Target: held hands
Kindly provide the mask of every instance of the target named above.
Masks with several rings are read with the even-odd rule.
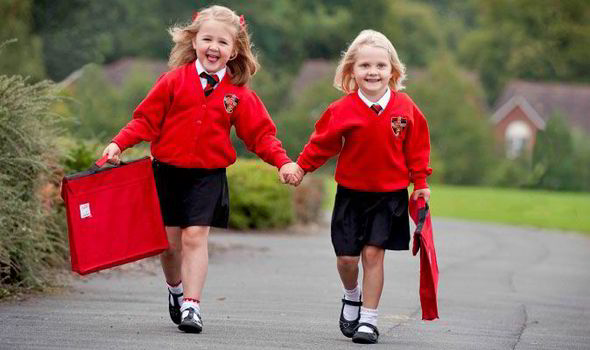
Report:
[[[287,183],[294,186],[298,186],[301,182],[305,174],[304,170],[295,162],[291,162],[284,165],[280,168],[279,173],[280,182],[284,184]]]
[[[430,189],[426,188],[422,189],[415,190],[412,194],[412,199],[416,199],[420,197],[423,197],[426,202],[428,202],[430,198]]]
[[[120,163],[121,159],[120,160],[121,152],[121,151],[118,145],[114,143],[110,143],[104,150],[102,156],[108,155],[108,162],[116,165]]]

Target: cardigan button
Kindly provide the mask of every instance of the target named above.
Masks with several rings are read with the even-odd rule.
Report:
[[[197,124],[200,124],[198,125],[202,124],[202,121],[201,120],[197,120]]]
[[[204,109],[206,109],[206,104],[203,104],[202,107]]]

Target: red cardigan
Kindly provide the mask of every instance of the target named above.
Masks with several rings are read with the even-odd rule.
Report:
[[[231,125],[235,126],[237,134],[245,143],[248,149],[256,154],[264,161],[279,168],[285,164],[291,162],[276,135],[276,128],[265,107],[254,91],[244,86],[231,85],[231,77],[227,73],[211,95],[205,97],[194,63],[192,62],[163,74],[145,98],[134,111],[132,120],[125,126],[113,140],[122,151],[142,141],[151,141],[151,153],[156,159],[179,167],[192,168],[224,168],[234,163],[236,159],[236,152],[231,143],[230,136]]]
[[[341,98],[330,105],[316,124],[314,133],[300,155],[297,162],[307,172],[313,171],[322,165],[330,158],[340,153],[335,176],[335,180],[341,185],[355,190],[375,192],[393,191],[409,187],[410,182],[414,182],[414,190],[428,188],[426,178],[433,171],[428,165],[429,161],[430,147],[428,127],[426,119],[406,93],[392,92],[391,98],[386,108],[378,115],[365,104],[355,92]]]

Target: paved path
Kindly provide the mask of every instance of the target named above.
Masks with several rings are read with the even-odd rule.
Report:
[[[362,347],[341,336],[337,326],[341,292],[327,227],[321,227],[314,232],[305,234],[254,234],[214,233],[210,240],[217,249],[212,257],[203,303],[205,331],[199,335],[180,333],[168,319],[165,290],[156,260],[149,260],[133,266],[84,278],[75,277],[72,288],[65,293],[0,304],[0,349],[345,349]],[[440,321],[421,322],[418,295],[418,260],[408,252],[393,252],[386,254],[385,288],[380,307],[379,327],[382,333],[379,344],[369,347],[378,349],[590,349],[590,238],[583,235],[543,232],[537,230],[434,219],[440,271],[439,298]]]

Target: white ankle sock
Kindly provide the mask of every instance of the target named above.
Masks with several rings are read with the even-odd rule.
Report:
[[[197,313],[200,314],[200,305],[197,303],[193,301],[183,301],[181,308],[181,312],[183,312],[187,309],[192,307],[193,308],[194,308]]]
[[[358,314],[359,306],[347,305],[345,303],[343,313],[344,318],[348,321],[352,321],[357,319]],[[344,289],[344,299],[352,301],[360,301],[361,292],[358,284],[354,289],[350,290]]]
[[[368,323],[376,327],[377,327],[377,323],[378,311],[377,309],[370,309],[362,307],[361,308],[361,315],[359,323]],[[359,332],[372,333],[374,332],[371,328],[365,326],[361,326],[358,330]]]
[[[174,294],[183,294],[183,289],[182,282],[177,285],[178,286],[173,287],[167,283],[166,284],[170,292]],[[179,305],[182,305],[183,303],[183,296],[182,296],[177,297],[177,298]],[[173,304],[172,300],[170,300],[170,304],[172,305]],[[171,295],[170,298],[173,298]]]

